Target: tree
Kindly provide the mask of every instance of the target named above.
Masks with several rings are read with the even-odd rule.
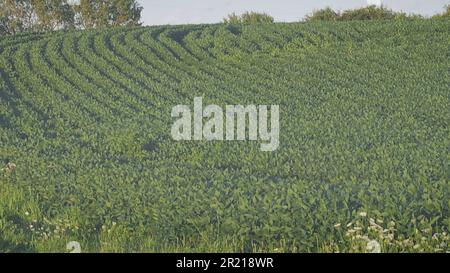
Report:
[[[342,21],[365,20],[391,20],[418,19],[422,18],[420,15],[408,14],[401,12],[396,12],[383,6],[372,5],[366,7],[354,9],[346,10],[342,12],[335,11],[328,7],[328,8],[323,9],[315,11],[310,15],[306,16],[304,20],[307,21]]]
[[[72,28],[100,28],[112,26],[122,26],[139,25],[143,8],[134,0],[81,0],[76,2],[68,0],[0,0],[0,34],[13,34],[26,31],[49,31]]]
[[[134,0],[81,0],[79,4],[75,8],[79,15],[78,18],[78,24],[83,28],[99,28],[111,26],[117,26],[138,25],[141,17],[142,7]]]
[[[14,0],[2,0],[0,3],[0,34],[13,34],[26,31],[45,31],[69,28],[74,27],[75,12],[67,0]]]
[[[143,9],[136,1],[132,0],[114,0],[113,6],[111,12],[113,25],[117,26],[121,26],[140,25],[141,13]]]
[[[450,17],[450,5],[447,5],[445,8],[445,12],[441,15],[444,17],[448,17],[446,18]]]
[[[328,8],[317,10],[315,10],[311,15],[307,15],[305,18],[305,21],[335,21],[339,19],[340,15],[338,12],[336,12],[329,7],[326,7]]]
[[[269,15],[264,13],[251,12],[247,12],[240,15],[236,15],[235,13],[228,15],[228,17],[223,19],[224,23],[227,24],[250,24],[267,23],[271,23],[275,22],[273,17]]]
[[[78,15],[77,18],[77,25],[83,28],[93,28],[101,26],[102,24],[101,22],[107,21],[107,15],[104,14],[106,9],[106,1],[102,0],[82,0],[74,6],[74,8]]]
[[[74,20],[75,14],[73,7],[69,4],[67,0],[32,0],[32,4],[33,10],[36,15],[38,22],[38,29],[42,31],[55,30],[59,29],[72,28],[76,25]]]
[[[435,15],[431,18],[436,19],[450,19],[450,5],[447,5],[444,7],[445,11],[443,13]]]
[[[34,25],[35,26],[32,8],[31,0],[2,0],[0,3],[0,12],[1,28],[5,34],[14,34],[20,32],[33,30]]]
[[[395,19],[400,16],[405,17],[407,15],[402,15],[401,13],[397,13],[383,6],[372,5],[367,7],[357,9],[347,10],[342,13],[340,17],[341,21],[364,20],[386,20]]]

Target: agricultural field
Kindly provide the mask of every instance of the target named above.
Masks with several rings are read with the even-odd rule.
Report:
[[[123,28],[2,36],[0,43],[0,252],[65,252],[68,241],[79,242],[83,252],[372,252],[443,252],[450,252],[450,129],[450,20],[400,20],[399,21],[282,23],[253,25],[196,25]],[[257,141],[174,141],[171,136],[171,108],[178,104],[192,105],[194,97],[203,97],[203,104],[232,105],[280,105],[280,144],[275,152],[262,152]]]

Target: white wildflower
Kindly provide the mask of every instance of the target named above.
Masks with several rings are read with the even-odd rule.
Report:
[[[368,242],[366,249],[369,253],[381,253],[381,246],[376,240],[372,240]]]

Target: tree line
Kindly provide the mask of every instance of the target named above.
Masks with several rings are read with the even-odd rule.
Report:
[[[408,14],[404,12],[398,12],[388,8],[384,6],[377,6],[373,5],[370,6],[354,9],[345,10],[341,12],[333,10],[329,7],[315,11],[311,14],[306,16],[304,20],[307,21],[339,21],[368,20],[391,20],[414,19],[424,19],[424,17],[420,15],[414,14]],[[432,19],[449,18],[450,14],[450,4],[444,7],[444,12],[433,16]]]
[[[0,35],[24,32],[33,32],[50,31],[64,29],[78,29],[101,28],[113,26],[133,26],[140,25],[141,13],[143,8],[134,0],[13,0],[0,0]],[[348,10],[341,12],[328,8],[317,10],[305,17],[303,21],[335,21],[368,20],[414,19],[423,18],[419,15],[408,14],[391,10],[383,6],[369,6],[361,8]],[[265,13],[247,12],[240,15],[231,14],[222,21],[226,24],[244,24],[273,23],[275,18]],[[432,19],[450,18],[450,5],[446,5],[444,13],[434,15]]]
[[[31,32],[50,31],[64,29],[77,29],[99,28],[113,26],[128,26],[140,24],[141,13],[143,8],[134,0],[80,0],[76,1],[70,0],[0,0],[0,34],[14,34],[22,32]]]
[[[322,9],[316,10],[304,18],[303,21],[342,21],[365,20],[390,20],[413,19],[424,19],[424,17],[420,15],[394,11],[384,6],[378,6],[373,5],[369,6],[341,11],[336,11],[329,7]],[[232,13],[222,20],[224,24],[245,24],[268,23],[274,22],[274,18],[266,13],[248,12],[239,15]],[[450,5],[446,5],[444,12],[432,16],[431,19],[441,19],[450,18]]]

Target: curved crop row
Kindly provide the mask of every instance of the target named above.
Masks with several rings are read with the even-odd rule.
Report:
[[[258,251],[365,251],[365,239],[377,240],[384,251],[449,251],[450,207],[449,148],[450,122],[448,22],[427,20],[384,22],[322,22],[256,25],[212,25],[141,27],[10,36],[0,39],[0,193],[11,188],[29,201],[11,210],[9,199],[0,198],[0,231],[9,246],[19,241],[23,251],[63,251],[66,241],[78,240],[85,251]],[[172,124],[171,111],[175,105],[186,104],[192,107],[194,97],[203,97],[203,104],[232,105],[280,105],[280,147],[272,153],[260,152],[261,141],[174,141],[170,134]]]

